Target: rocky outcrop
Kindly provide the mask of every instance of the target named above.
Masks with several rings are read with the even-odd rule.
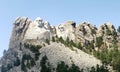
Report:
[[[51,40],[50,39],[53,37],[51,36],[55,36],[62,37],[65,41],[68,37],[71,41],[72,40],[75,42],[81,42],[82,45],[85,45],[91,42],[92,41],[96,41],[96,37],[103,37],[103,39],[108,48],[112,47],[112,43],[114,39],[115,39],[117,34],[116,33],[114,26],[113,27],[112,23],[105,23],[105,24],[100,26],[98,29],[90,23],[89,22],[85,22],[76,26],[76,23],[72,21],[67,21],[63,23],[62,23],[58,26],[57,27],[51,26],[49,22],[48,21],[44,21],[40,18],[39,17],[37,18],[33,21],[25,17],[20,17],[18,18],[17,18],[14,24],[14,26],[11,39],[10,42],[10,46],[8,47],[13,48],[18,48],[15,46],[19,46],[21,41],[28,39],[34,39],[44,41],[47,39]]]
[[[81,42],[83,44],[88,44],[86,43],[90,42],[94,40],[96,36],[97,28],[95,26],[91,26],[93,25],[88,22],[83,22],[85,23],[79,24],[76,28],[75,33],[76,41]]]
[[[105,43],[108,48],[111,48],[113,45],[114,40],[117,40],[117,34],[115,28],[112,24],[113,23],[108,23],[110,22],[106,23],[102,25],[98,28],[97,35],[97,37],[102,37],[103,39],[104,44]]]
[[[20,47],[20,41],[21,43],[24,38],[29,25],[32,21],[33,20],[31,20],[26,17],[18,17],[13,24],[14,25],[11,37],[10,39],[9,48],[16,48]]]
[[[69,21],[65,22],[61,24],[57,27],[56,28],[56,35],[58,35],[58,37],[62,37],[65,41],[67,37],[71,40],[73,40],[75,42],[81,42],[83,44],[87,43],[85,42],[90,42],[94,40],[96,36],[97,28],[88,22],[89,23],[85,22],[83,23],[78,25],[77,27],[76,24],[76,23],[72,21]]]

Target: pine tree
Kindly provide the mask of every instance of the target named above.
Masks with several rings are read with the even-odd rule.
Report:
[[[120,34],[120,25],[117,30]]]

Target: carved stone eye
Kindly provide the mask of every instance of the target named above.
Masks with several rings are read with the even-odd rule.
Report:
[[[16,26],[19,26],[20,23],[15,23]]]
[[[63,32],[64,31],[64,27],[60,27],[60,31]]]

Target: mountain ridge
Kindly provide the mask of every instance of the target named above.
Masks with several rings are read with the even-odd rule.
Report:
[[[70,68],[72,64],[74,64],[79,67],[79,71],[81,68],[81,72],[83,68],[83,71],[87,72],[92,69],[89,69],[94,66],[94,68],[97,64],[101,66],[102,64],[102,62],[98,59],[94,57],[94,51],[104,51],[106,48],[110,50],[117,46],[118,49],[120,49],[119,43],[119,39],[120,39],[119,33],[117,33],[115,27],[110,23],[105,23],[98,28],[92,25],[91,23],[87,22],[82,22],[84,23],[75,25],[77,24],[73,21],[67,21],[55,27],[56,26],[51,26],[49,22],[42,19],[38,17],[33,21],[30,19],[26,17],[18,17],[13,24],[15,24],[14,25],[11,37],[10,39],[9,48],[4,54],[0,61],[1,69],[1,71],[6,72],[23,72],[21,71],[28,72],[42,72],[42,69],[45,69],[41,66],[41,62],[42,58],[47,57],[45,61],[47,61],[48,65],[47,64],[48,71],[51,69],[52,72],[56,72],[57,70],[57,64],[62,61],[69,66]],[[16,64],[16,61],[20,62]],[[116,45],[116,41],[117,43],[119,45]],[[32,68],[31,64],[32,65],[34,66]],[[51,68],[49,68],[49,64],[50,66]],[[25,68],[22,67],[25,66]],[[28,67],[28,68],[26,67],[27,65]],[[112,67],[109,68],[112,69]],[[25,58],[28,57],[30,58]]]

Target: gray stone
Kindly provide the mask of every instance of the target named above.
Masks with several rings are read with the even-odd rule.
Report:
[[[61,24],[57,27],[56,28],[56,35],[59,37],[63,37],[63,38],[65,41],[67,37],[71,40],[75,40],[75,36],[74,33],[76,25],[76,23],[72,21],[68,21],[66,22]]]
[[[98,29],[90,23],[89,22],[85,22],[76,26],[76,23],[72,21],[67,21],[63,23],[56,27],[55,26],[51,26],[49,22],[42,19],[38,17],[33,21],[30,19],[26,17],[18,17],[13,24],[14,25],[11,37],[10,39],[9,48],[4,54],[2,58],[0,60],[0,70],[2,65],[8,66],[7,65],[9,64],[13,66],[14,67],[7,71],[10,72],[22,72],[20,64],[19,66],[14,66],[14,62],[16,61],[17,57],[22,61],[22,58],[24,54],[28,54],[33,58],[35,58],[35,53],[34,53],[28,49],[30,48],[25,48],[24,43],[37,46],[37,45],[41,45],[43,47],[39,50],[40,54],[37,61],[35,61],[36,65],[27,70],[29,71],[27,72],[33,72],[31,71],[39,72],[41,68],[40,66],[40,62],[42,58],[42,57],[46,55],[48,58],[47,63],[49,62],[51,66],[51,68],[56,68],[58,63],[61,61],[63,61],[70,67],[72,63],[73,63],[80,68],[83,68],[85,72],[89,72],[87,70],[87,68],[91,68],[92,66],[96,66],[97,64],[101,65],[102,63],[97,59],[93,56],[88,54],[77,48],[73,47],[72,49],[68,47],[61,43],[53,42],[51,40],[52,37],[58,35],[56,36],[61,37],[65,40],[68,38],[74,42],[76,43],[81,42],[83,48],[88,45],[90,44],[90,42],[94,41],[94,47],[95,47],[96,37],[100,37],[101,36],[105,45],[100,45],[102,46],[99,48],[107,46],[109,48],[114,45],[113,44],[114,39],[117,39],[118,43],[118,47],[120,51],[120,36],[119,32],[116,36],[114,33],[115,31],[115,27],[111,24],[113,23],[106,23],[100,26]],[[49,45],[45,43],[46,39],[50,40],[50,45]],[[109,29],[111,33],[111,35],[107,35],[107,29]],[[98,50],[98,47],[97,49],[95,48],[95,50]],[[24,62],[27,63],[27,62],[28,61]],[[53,72],[55,72],[54,70]]]

